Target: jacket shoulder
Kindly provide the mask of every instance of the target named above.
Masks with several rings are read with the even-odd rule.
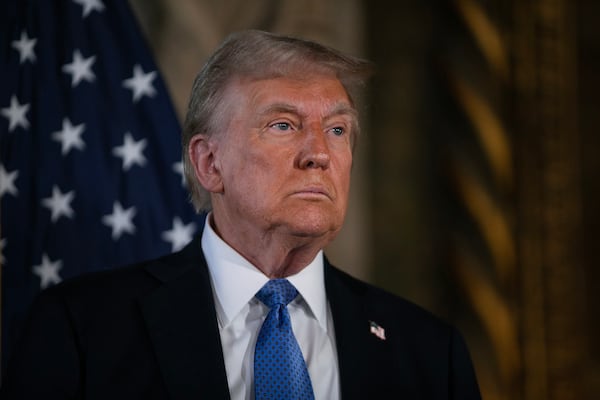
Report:
[[[377,286],[354,277],[332,265],[328,265],[329,274],[333,280],[337,281],[356,297],[362,303],[366,313],[379,323],[386,324],[391,327],[397,325],[404,334],[410,335],[411,332],[420,337],[425,333],[429,333],[434,336],[445,336],[452,335],[454,328],[449,322],[418,304],[400,295],[396,294]]]
[[[160,284],[177,278],[195,266],[202,264],[202,252],[200,247],[199,240],[195,240],[178,252],[167,254],[163,256],[109,269],[86,273],[66,280],[41,292],[41,296],[64,296],[68,297],[75,296],[79,298],[92,297],[106,295],[113,297],[118,296],[120,292],[140,295],[146,291],[151,290]]]

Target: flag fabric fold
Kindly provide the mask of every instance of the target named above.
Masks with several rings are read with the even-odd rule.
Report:
[[[0,246],[2,261],[2,356],[4,365],[27,309],[40,290],[82,273],[117,267],[177,250],[190,240],[198,224],[198,218],[188,201],[182,178],[180,128],[164,84],[127,2],[120,0],[5,0],[0,7],[0,206]]]

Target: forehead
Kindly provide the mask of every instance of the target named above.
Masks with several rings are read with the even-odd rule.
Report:
[[[289,77],[285,76],[260,79],[240,79],[233,82],[230,86],[228,92],[243,101],[243,105],[253,108],[257,112],[263,112],[270,109],[285,108],[293,108],[299,111],[324,113],[333,112],[342,113],[346,112],[354,116],[355,112],[347,92],[342,84],[335,76],[327,74],[313,74],[311,75]]]

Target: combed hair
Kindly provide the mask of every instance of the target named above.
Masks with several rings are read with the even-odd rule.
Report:
[[[212,135],[221,127],[226,114],[220,111],[224,94],[228,85],[237,79],[245,79],[256,80],[290,76],[309,71],[333,73],[344,87],[353,106],[357,92],[371,74],[373,66],[370,62],[344,54],[334,49],[312,41],[255,30],[249,30],[234,33],[227,37],[206,62],[194,81],[182,133],[182,149],[185,175],[192,202],[197,211],[211,209],[209,193],[197,182],[188,152],[188,147],[192,137],[197,134]]]

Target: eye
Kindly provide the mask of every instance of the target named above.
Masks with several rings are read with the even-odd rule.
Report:
[[[292,129],[292,127],[290,123],[284,122],[277,122],[271,125],[270,126],[270,127],[281,131],[288,131]]]
[[[331,129],[331,132],[336,136],[340,136],[344,135],[345,131],[345,128],[341,127],[335,127]]]

